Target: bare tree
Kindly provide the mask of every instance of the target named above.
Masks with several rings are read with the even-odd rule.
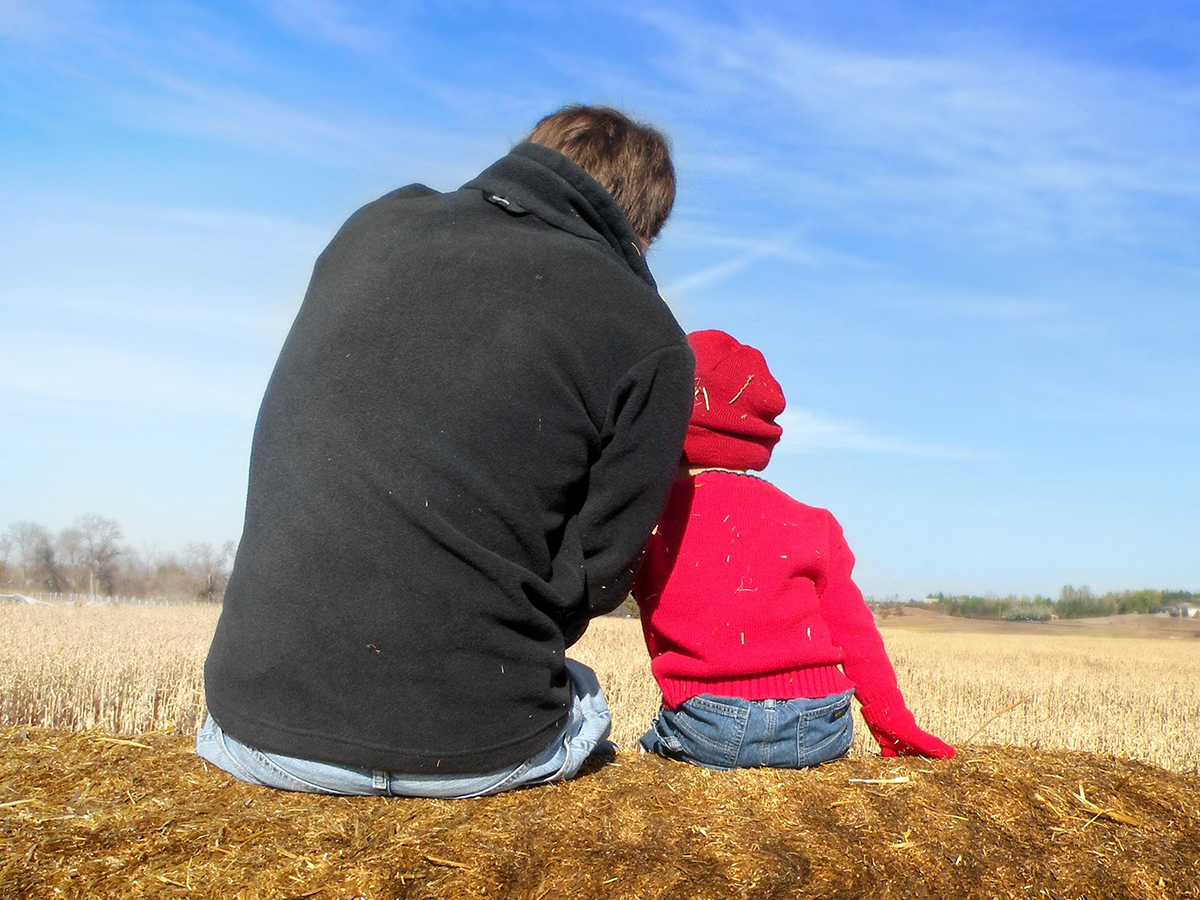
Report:
[[[35,581],[42,588],[53,593],[60,593],[67,586],[57,557],[55,547],[47,533],[44,540],[39,541],[35,551]]]
[[[0,528],[0,584],[5,590],[38,589],[52,592],[77,591],[111,595],[118,592],[137,596],[198,599],[221,602],[237,547],[231,540],[218,547],[208,543],[189,543],[182,553],[158,553],[152,546],[141,553],[122,544],[122,530],[117,522],[97,514],[82,515],[55,536],[39,523],[23,521]]]
[[[199,586],[196,596],[211,602],[219,601],[223,595],[224,589],[229,577],[229,567],[235,551],[234,543],[229,541],[219,551],[208,543],[189,543],[184,550],[184,565],[190,574],[197,579]]]
[[[70,589],[77,589],[84,579],[86,570],[84,540],[82,531],[76,527],[69,527],[62,530],[59,534],[55,545],[58,563],[64,579],[68,584]]]
[[[7,530],[0,534],[0,585],[7,586],[9,582],[10,575],[9,570],[9,560],[15,543]]]
[[[98,588],[105,593],[111,595],[113,591],[113,580],[116,573],[116,566],[121,554],[119,542],[122,538],[121,530],[117,521],[95,514],[85,514],[76,520],[75,525],[82,537],[84,561],[89,573],[89,591],[94,594]]]
[[[85,560],[84,536],[82,530],[77,527],[68,527],[60,532],[57,543],[59,558],[62,564],[70,568],[82,567]]]
[[[20,556],[21,566],[20,587],[24,588],[31,570],[36,570],[39,562],[39,551],[50,542],[50,535],[45,527],[35,522],[21,521],[9,526],[7,534],[12,544],[16,546]]]

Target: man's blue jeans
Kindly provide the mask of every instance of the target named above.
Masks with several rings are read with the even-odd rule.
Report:
[[[244,782],[286,790],[343,795],[410,796],[449,799],[476,797],[574,777],[587,759],[609,735],[612,719],[593,669],[570,659],[566,661],[574,695],[568,720],[561,734],[546,750],[517,765],[485,774],[468,776],[410,775],[318,762],[257,750],[226,734],[210,715],[196,737],[196,751],[202,758]]]
[[[780,768],[802,768],[814,766],[844,756],[850,747],[853,734],[853,717],[850,713],[851,691],[818,699],[752,700],[704,695],[691,698],[675,709],[662,708],[641,741],[643,748],[667,758],[690,762],[713,769],[765,767]]]

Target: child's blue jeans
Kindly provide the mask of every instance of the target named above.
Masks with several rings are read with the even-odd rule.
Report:
[[[744,699],[703,695],[691,698],[675,709],[662,708],[641,741],[643,748],[667,758],[689,762],[714,769],[766,767],[779,768],[802,768],[814,766],[844,756],[850,747],[853,734],[853,716],[849,713],[853,690],[817,699],[765,700],[752,701]]]
[[[344,795],[410,796],[449,799],[471,798],[574,777],[592,752],[605,747],[612,719],[594,671],[570,658],[566,662],[572,688],[572,707],[562,732],[549,747],[524,762],[489,773],[477,775],[409,775],[313,761],[258,750],[225,733],[210,715],[196,737],[197,755],[244,782],[285,790]]]

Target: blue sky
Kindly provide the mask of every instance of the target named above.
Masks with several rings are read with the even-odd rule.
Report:
[[[766,475],[792,494],[837,514],[856,553],[863,592],[906,599],[931,591],[1057,595],[1060,586],[1200,588],[1200,10],[1183,2],[707,2],[343,2],[339,0],[126,3],[80,0],[0,0],[0,526],[31,519],[57,531],[90,511],[118,520],[131,547],[150,553],[238,538],[254,413],[317,254],[351,211],[392,188],[416,181],[451,191],[508,150],[538,118],[565,102],[611,103],[671,134],[680,186],[676,211],[649,258],[663,294],[686,329],[722,328],[763,351],[789,397],[784,439]]]

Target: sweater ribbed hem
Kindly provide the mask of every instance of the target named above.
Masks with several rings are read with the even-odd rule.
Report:
[[[663,694],[664,707],[674,709],[690,698],[705,694],[721,697],[735,697],[748,700],[818,698],[853,690],[855,686],[837,666],[818,666],[801,668],[789,671],[711,680],[698,680],[661,676],[656,677]]]

